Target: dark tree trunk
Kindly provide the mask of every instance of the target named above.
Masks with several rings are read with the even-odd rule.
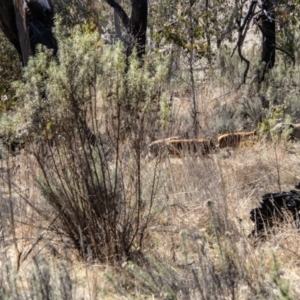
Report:
[[[50,0],[27,0],[26,2],[23,0],[0,0],[0,28],[8,39],[14,46],[18,52],[24,65],[26,65],[28,60],[29,55],[34,54],[36,49],[37,44],[41,44],[53,50],[55,55],[57,51],[57,42],[52,32],[54,11],[52,4]]]
[[[273,0],[268,0],[263,3],[262,7],[261,28],[263,36],[262,45],[262,55],[261,60],[266,63],[266,70],[269,69],[273,68],[275,63],[275,43],[276,39],[275,28],[275,1]]]
[[[147,0],[131,0],[132,6],[132,10],[130,20],[129,34],[133,37],[135,42],[135,46],[137,47],[138,54],[141,58],[145,53],[146,37],[147,25],[148,11],[148,7]]]
[[[124,10],[119,4],[116,0],[105,0],[109,5],[114,8],[116,14],[118,14],[125,28],[128,35],[134,41],[129,46],[128,53],[131,53],[132,46],[136,46],[138,52],[138,56],[141,57],[145,54],[146,36],[147,25],[148,15],[148,0],[131,0],[131,14],[130,19]]]
[[[3,32],[8,39],[14,46],[18,52],[20,56],[21,58],[22,56],[21,45],[20,45],[17,26],[16,19],[15,11],[13,1],[4,0],[0,0],[0,27]]]

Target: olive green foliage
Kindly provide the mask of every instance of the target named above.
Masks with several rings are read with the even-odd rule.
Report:
[[[276,61],[280,56],[284,61],[284,63],[292,65],[296,62],[299,57],[299,32],[300,4],[298,0],[286,1],[288,0],[281,0],[276,2],[275,10],[276,18]]]
[[[298,61],[295,66],[285,63],[285,59],[282,57],[278,57],[276,66],[270,73],[265,81],[262,85],[259,93],[264,96],[267,102],[269,107],[279,105],[286,107],[286,113],[290,115],[295,120],[300,117],[299,96],[299,71],[300,65],[299,67]]]
[[[244,63],[239,59],[237,59],[236,51],[233,55],[234,46],[229,46],[225,45],[220,47],[217,58],[216,63],[216,68],[214,72],[218,80],[222,83],[226,83],[226,85],[230,85],[231,88],[236,90],[241,83],[243,77],[243,73],[245,69]],[[250,54],[253,58],[251,66],[250,72],[255,72],[255,68],[258,64],[257,57],[253,57],[251,51],[248,55]]]
[[[9,117],[7,114],[9,112],[13,109],[16,104],[17,100],[15,97],[15,93],[11,83],[16,80],[20,80],[22,76],[22,72],[21,68],[22,66],[21,61],[17,52],[13,46],[9,42],[2,32],[0,30],[0,125],[2,121]],[[15,155],[23,146],[23,141],[19,139],[14,132],[14,128],[10,128],[6,126],[0,126],[0,135],[1,139],[0,146],[1,157],[2,159],[7,152],[4,148],[8,148],[9,152],[11,152]],[[15,148],[16,144],[18,146]]]
[[[17,127],[27,127],[28,131],[37,133],[49,127],[49,122],[61,126],[68,122],[68,113],[73,109],[70,105],[71,98],[76,98],[76,104],[72,104],[82,109],[75,113],[82,113],[85,118],[91,99],[96,96],[106,100],[102,103],[105,110],[110,110],[111,114],[117,114],[120,105],[126,106],[130,104],[133,114],[126,116],[126,121],[137,117],[144,122],[146,117],[156,117],[153,112],[157,106],[165,99],[162,89],[163,83],[167,70],[167,61],[162,61],[158,55],[146,57],[143,66],[133,54],[126,64],[124,49],[121,44],[110,46],[103,46],[96,32],[84,34],[78,31],[68,35],[57,25],[57,31],[59,43],[59,64],[47,50],[41,51],[30,62],[24,73],[24,81],[13,84],[17,91],[17,97],[23,100],[16,112],[14,117],[10,118],[14,124],[18,123]],[[93,94],[90,88],[92,82],[97,90],[97,95]]]
[[[104,105],[105,109],[110,117],[118,111],[121,118],[121,123],[120,125],[117,117],[112,123],[114,129],[121,125],[122,133],[122,140],[127,133],[132,137],[141,134],[145,137],[145,130],[151,129],[149,135],[155,128],[159,128],[160,119],[166,121],[164,110],[160,116],[160,108],[166,97],[163,83],[166,79],[167,73],[167,61],[160,59],[159,55],[146,57],[143,64],[138,60],[135,53],[126,61],[123,48],[121,44],[107,47],[108,51],[103,52],[100,59],[101,69],[104,75],[99,81],[99,87],[104,95],[109,95]],[[141,130],[139,134],[136,130],[138,127]],[[140,135],[141,140],[145,139]],[[146,123],[149,128],[145,127]]]
[[[229,42],[233,42],[233,34],[236,32],[237,28],[235,24],[236,18],[238,18],[238,8],[235,3],[231,1],[221,0],[214,0],[208,2],[210,3],[207,14],[207,19],[206,23],[208,24],[209,31],[211,35],[213,41],[216,37],[216,42],[218,49],[222,44],[223,42],[228,40]]]
[[[276,42],[279,47],[284,50],[288,52],[291,56],[295,57],[296,52],[297,50],[296,45],[299,38],[298,30],[299,28],[300,9],[299,4],[300,4],[298,0],[290,1],[283,0],[281,1],[277,1],[276,12],[276,18],[278,23],[277,30]],[[282,54],[284,58],[286,63],[292,63],[292,59],[286,54]]]
[[[218,64],[219,68],[215,73],[220,82],[225,83],[235,89],[240,86],[240,97],[238,97],[236,104],[233,109],[236,110],[235,115],[240,124],[251,124],[252,128],[258,127],[263,132],[268,132],[276,123],[286,121],[287,119],[291,122],[299,122],[300,115],[299,96],[299,84],[300,80],[299,75],[299,48],[300,44],[299,33],[296,29],[293,36],[293,54],[295,58],[295,66],[289,56],[280,51],[276,51],[276,62],[275,67],[266,74],[265,79],[262,83],[257,82],[264,67],[259,61],[260,57],[256,54],[257,50],[250,48],[247,50],[243,50],[243,55],[249,59],[251,63],[246,84],[241,86],[240,85],[245,68],[245,64],[238,59],[236,53],[232,56],[232,48],[225,46],[220,49]],[[281,46],[285,49],[285,45]]]
[[[274,273],[272,277],[272,280],[277,288],[278,288],[280,295],[280,299],[292,300],[295,299],[292,293],[291,286],[289,281],[284,279],[285,278],[281,278],[280,273],[280,267],[281,267],[274,253],[271,254],[273,254],[274,266]]]
[[[167,23],[161,24],[162,29],[156,33],[155,37],[158,41],[163,38],[164,38],[167,43],[174,43],[186,52],[194,51],[198,58],[204,57],[208,51],[208,47],[207,43],[203,43],[205,35],[204,32],[204,25],[200,23],[200,19],[203,18],[203,14],[200,9],[197,9],[197,3],[190,7],[185,4],[183,6],[180,2],[175,6],[174,4],[168,9],[172,16]],[[166,5],[161,5],[165,8],[164,11],[168,10],[167,9]],[[191,41],[191,35],[193,35],[194,42]]]
[[[221,43],[226,39],[231,38],[234,28],[234,20],[237,15],[237,11],[233,5],[227,1],[218,0],[216,1],[209,1],[206,8],[204,1],[190,1],[189,4],[183,1],[166,1],[162,3],[158,2],[153,4],[150,16],[150,27],[157,45],[164,43],[173,43],[186,52],[194,51],[195,56],[199,59],[203,57],[210,59],[216,54],[212,50],[213,43],[217,40],[217,46],[220,47]]]
[[[59,235],[67,236],[80,257],[84,259],[96,259],[102,261],[116,261],[125,256],[130,257],[134,247],[142,247],[146,229],[151,213],[155,184],[148,190],[141,185],[141,157],[146,137],[150,135],[156,121],[160,120],[159,110],[154,110],[164,98],[162,88],[167,75],[167,63],[158,56],[145,57],[144,63],[140,62],[134,52],[127,60],[123,45],[106,46],[102,44],[96,33],[84,33],[74,31],[70,36],[57,23],[57,36],[59,43],[59,52],[57,60],[52,58],[49,51],[41,49],[24,70],[24,80],[15,83],[17,98],[22,99],[15,111],[6,122],[6,126],[22,129],[30,138],[38,142],[38,146],[32,150],[39,166],[40,175],[37,179],[42,193],[51,208],[49,214],[41,214],[42,218],[51,223],[50,230]],[[127,160],[131,163],[122,165],[121,140],[130,144],[132,151]],[[45,133],[51,138],[52,146],[46,143],[43,148]],[[58,214],[57,220],[53,222],[53,214]],[[49,153],[51,159],[45,155],[45,151]]]
[[[294,67],[291,61],[287,62],[286,56],[277,54],[277,62],[275,66],[267,75],[265,79],[262,83],[258,84],[255,74],[249,84],[248,82],[243,90],[243,96],[241,106],[241,113],[245,116],[250,119],[253,125],[257,126],[261,132],[266,133],[279,122],[285,122],[289,123],[294,122],[299,122],[300,115],[299,96],[300,98],[299,89],[299,69],[300,67],[297,59]],[[299,40],[295,39],[296,49],[299,48]],[[298,50],[295,52],[295,56],[299,58]],[[258,65],[257,72],[262,68]]]
[[[287,140],[291,133],[292,129],[288,128],[284,129],[283,132],[277,132],[272,133],[272,129],[278,122],[290,124],[291,122],[291,117],[286,113],[287,109],[287,106],[283,105],[278,105],[271,108],[265,118],[259,123],[258,124],[257,128],[259,132],[263,135],[268,134],[270,134],[273,139],[280,137],[282,137]]]
[[[107,25],[108,21],[112,14],[107,10],[103,9],[106,4],[102,2],[91,0],[69,0],[65,1],[59,0],[52,0],[55,8],[55,12],[62,18],[62,22],[64,26],[71,30],[75,26],[83,26],[90,23],[93,23],[99,27]]]
[[[15,49],[9,42],[2,32],[0,30],[0,75],[1,73],[0,80],[0,111],[5,111],[9,109],[14,103],[13,95],[13,91],[11,87],[11,82],[21,78],[21,62],[18,55],[17,51]]]
[[[214,125],[215,125],[214,129],[216,133],[221,134],[229,132],[233,132],[237,131],[238,125],[238,111],[235,109],[229,106],[223,105],[225,106],[220,106],[217,108],[216,106],[215,112],[215,116]]]

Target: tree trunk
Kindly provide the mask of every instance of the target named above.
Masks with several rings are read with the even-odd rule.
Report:
[[[116,37],[122,41],[123,41],[122,33],[121,28],[119,15],[117,13],[115,9],[114,12],[114,22],[116,34]],[[118,3],[118,0],[115,1]]]
[[[131,0],[131,14],[130,19],[124,10],[119,4],[116,0],[105,0],[114,10],[120,18],[126,31],[129,36],[133,41],[129,46],[128,53],[130,53],[133,46],[137,47],[138,56],[141,57],[145,54],[146,36],[147,25],[148,15],[148,0]]]
[[[131,16],[130,19],[129,32],[130,36],[132,36],[134,40],[134,44],[137,48],[138,56],[141,57],[145,54],[146,36],[147,27],[148,11],[148,5],[147,0],[131,0],[132,6]]]
[[[8,39],[14,46],[18,52],[21,58],[22,57],[21,44],[20,46],[19,39],[17,25],[16,21],[15,23],[16,18],[13,1],[1,0],[0,1],[0,28]]]
[[[26,66],[28,62],[31,52],[29,37],[28,29],[26,23],[25,4],[23,0],[14,0],[14,7],[15,11],[16,21],[18,32],[20,46],[21,48],[23,65]]]
[[[56,54],[57,48],[57,42],[52,32],[54,11],[51,0],[45,0],[41,1],[37,0],[12,0],[0,0],[0,28],[8,39],[14,46],[18,52],[24,65],[26,65],[31,54],[34,54],[37,44],[41,44],[49,48],[54,50],[54,54]]]
[[[275,1],[273,0],[266,0],[262,5],[262,10],[261,27],[263,36],[262,45],[262,55],[261,60],[266,63],[266,70],[269,69],[273,68],[275,63],[275,43],[276,39],[275,28]]]

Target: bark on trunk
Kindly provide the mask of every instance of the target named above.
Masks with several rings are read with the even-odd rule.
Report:
[[[129,37],[133,40],[133,44],[129,45],[128,53],[130,53],[132,46],[137,46],[138,56],[141,57],[145,54],[146,36],[147,25],[148,13],[148,0],[131,0],[131,5],[132,9],[130,19],[124,10],[119,4],[116,0],[105,0],[109,5],[114,8],[115,13],[117,13],[121,20],[124,26]]]
[[[266,63],[266,69],[270,69],[274,67],[275,61],[275,43],[276,39],[275,28],[275,5],[274,0],[268,0],[263,3],[262,8],[262,12],[263,14],[261,20],[261,27],[263,35],[262,46],[262,56],[261,60]]]
[[[8,39],[14,46],[18,52],[20,56],[21,58],[22,56],[21,45],[20,46],[18,32],[15,13],[13,1],[1,0],[0,1],[0,28]]]
[[[116,37],[122,41],[123,41],[122,33],[121,28],[119,15],[117,13],[115,9],[114,12],[114,23],[115,25]],[[118,0],[115,1],[118,3]]]
[[[57,48],[57,42],[52,32],[54,11],[50,0],[27,0],[25,4],[25,0],[0,0],[0,28],[8,39],[14,46],[18,52],[23,63],[23,66],[27,64],[29,56],[35,53],[35,51],[37,44],[41,44],[51,49],[54,49],[54,54],[56,54]],[[27,8],[24,8],[26,4]]]
[[[31,50],[30,45],[28,27],[27,29],[26,21],[25,4],[23,0],[14,0],[14,7],[15,11],[16,21],[18,32],[20,46],[21,48],[23,65],[26,66],[28,62],[29,58],[31,54]]]
[[[148,5],[147,0],[133,0],[131,1],[132,5],[132,10],[130,20],[130,24],[129,31],[130,35],[134,38],[135,44],[137,48],[139,58],[140,57],[141,57],[145,54],[146,36],[147,27],[148,9]]]

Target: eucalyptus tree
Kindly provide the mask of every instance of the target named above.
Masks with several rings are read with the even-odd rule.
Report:
[[[264,65],[263,70],[258,79],[259,83],[264,80],[266,72],[274,67],[276,60],[276,50],[282,51],[288,56],[289,56],[294,63],[295,57],[283,48],[277,45],[276,41],[276,37],[278,26],[275,25],[278,24],[276,17],[276,10],[279,5],[288,6],[288,1],[264,0],[247,0],[245,1],[241,1],[240,10],[240,14],[236,21],[239,27],[238,41],[235,50],[237,49],[239,56],[246,64],[246,68],[244,72],[242,84],[246,82],[248,72],[250,65],[250,61],[243,55],[242,50],[243,44],[252,21],[258,28],[261,33],[261,61]],[[284,27],[284,24],[279,25]]]
[[[128,37],[127,41],[126,39],[128,53],[130,53],[134,45],[137,49],[138,57],[142,57],[145,53],[146,39],[146,35],[148,23],[148,0],[131,0],[131,12],[130,16],[126,13],[123,7],[119,4],[117,0],[105,0],[114,10],[114,11],[119,17],[124,27]]]
[[[29,56],[35,53],[37,44],[41,44],[57,52],[57,43],[52,31],[53,24],[54,10],[51,0],[0,0],[0,28],[8,39],[14,46],[18,52],[24,65],[27,64]]]

